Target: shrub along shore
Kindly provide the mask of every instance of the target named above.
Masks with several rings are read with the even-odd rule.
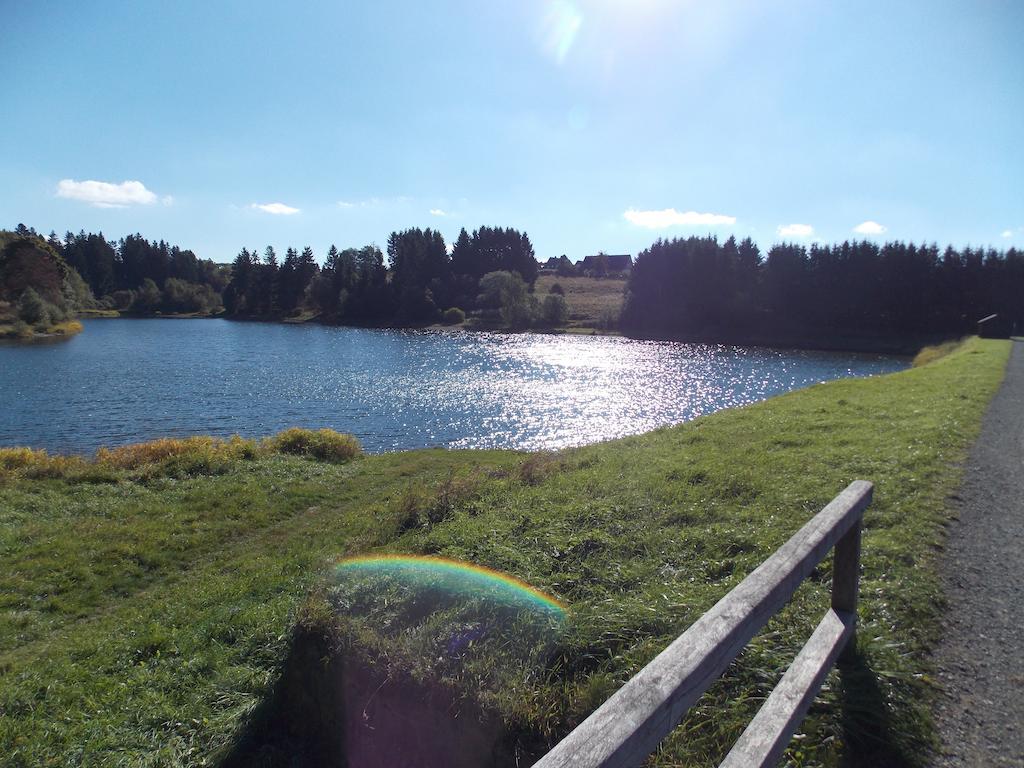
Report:
[[[389,674],[441,685],[499,718],[527,756],[557,740],[762,561],[853,478],[875,482],[875,500],[865,518],[858,666],[843,675],[833,672],[787,756],[796,765],[837,765],[843,756],[911,765],[927,765],[934,738],[929,707],[937,692],[929,658],[943,604],[935,567],[961,460],[1003,375],[1010,344],[976,339],[925,365],[892,375],[832,382],[642,435],[552,454],[433,450],[366,456],[344,435],[295,431],[262,442],[197,438],[113,449],[91,459],[49,456],[40,451],[0,448],[0,754],[4,765],[216,765],[233,751],[252,724],[260,722],[297,637],[316,632]],[[426,554],[466,560],[511,574],[569,605],[565,623],[541,645],[518,649],[499,628],[478,632],[459,654],[433,652],[460,615],[410,612],[409,596],[393,602],[343,594],[328,577],[338,557],[379,552]],[[829,568],[825,563],[695,707],[655,760],[658,765],[716,765],[805,640],[827,603]],[[259,754],[270,764],[283,753],[267,747]]]

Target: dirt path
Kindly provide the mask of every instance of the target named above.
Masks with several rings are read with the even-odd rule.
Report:
[[[934,764],[943,768],[972,768],[986,766],[1024,766],[1024,342],[1015,342],[1004,382],[985,417],[981,434],[969,455],[963,484],[953,500],[960,517],[951,527],[944,564],[945,589],[950,601],[944,638],[936,654],[940,678],[947,690],[937,713],[937,723],[943,743],[941,755]]]

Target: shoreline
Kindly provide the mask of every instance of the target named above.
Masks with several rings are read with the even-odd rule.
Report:
[[[118,315],[82,315],[83,319],[172,319],[219,319],[234,322],[288,325],[317,325],[325,327],[354,328],[367,330],[432,331],[517,335],[532,333],[544,335],[595,336],[622,338],[637,342],[650,341],[737,347],[752,347],[781,350],[796,350],[812,352],[840,352],[913,357],[921,348],[958,338],[954,335],[932,334],[919,337],[896,339],[809,336],[797,334],[783,334],[773,335],[729,333],[683,334],[633,334],[623,331],[584,326],[570,326],[516,330],[471,320],[453,325],[438,323],[410,325],[337,323],[317,316],[289,318],[266,318],[268,317],[186,314],[147,315],[122,313]]]
[[[67,340],[83,332],[84,328],[79,319],[63,322],[49,328],[45,332],[32,331],[28,334],[23,334],[12,331],[0,334],[0,342],[13,345],[42,343]]]

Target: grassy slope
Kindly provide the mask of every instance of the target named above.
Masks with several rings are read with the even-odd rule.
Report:
[[[0,485],[0,749],[0,764],[200,765],[230,745],[246,715],[265,693],[288,649],[288,629],[302,595],[317,583],[330,558],[374,548],[446,554],[508,571],[567,600],[573,612],[544,673],[481,671],[496,649],[484,642],[462,669],[415,670],[491,687],[483,697],[524,729],[556,736],[577,721],[742,578],[852,478],[873,479],[878,489],[866,519],[861,615],[862,663],[874,674],[831,679],[790,756],[799,763],[833,763],[845,740],[911,764],[922,760],[931,735],[926,708],[932,688],[926,650],[935,637],[939,595],[933,561],[942,541],[945,498],[958,481],[955,464],[977,432],[983,410],[1001,378],[1009,347],[1005,342],[976,342],[930,365],[888,377],[835,382],[645,435],[541,458],[512,453],[427,451],[362,458],[341,467],[281,456],[237,461],[221,476],[173,479],[156,475],[104,484],[10,477]],[[827,604],[825,567],[700,703],[662,751],[659,765],[704,765],[719,759],[804,640]],[[421,663],[405,639],[378,638],[398,665]],[[867,734],[881,726],[880,741]]]
[[[622,279],[600,279],[588,277],[561,277],[546,273],[539,276],[535,285],[535,293],[539,298],[550,292],[550,287],[557,283],[562,286],[570,312],[569,322],[566,327],[570,330],[589,330],[601,328],[609,315],[614,318],[616,323],[623,304],[626,281]]]

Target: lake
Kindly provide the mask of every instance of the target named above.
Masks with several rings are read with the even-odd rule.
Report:
[[[100,447],[189,434],[266,436],[291,426],[328,427],[356,435],[369,452],[427,447],[553,449],[634,434],[831,379],[887,373],[907,367],[905,358],[640,341],[614,337],[386,330],[235,322],[223,320],[85,320],[85,332],[66,342],[0,346],[0,446],[25,445],[62,453],[89,453]]]

